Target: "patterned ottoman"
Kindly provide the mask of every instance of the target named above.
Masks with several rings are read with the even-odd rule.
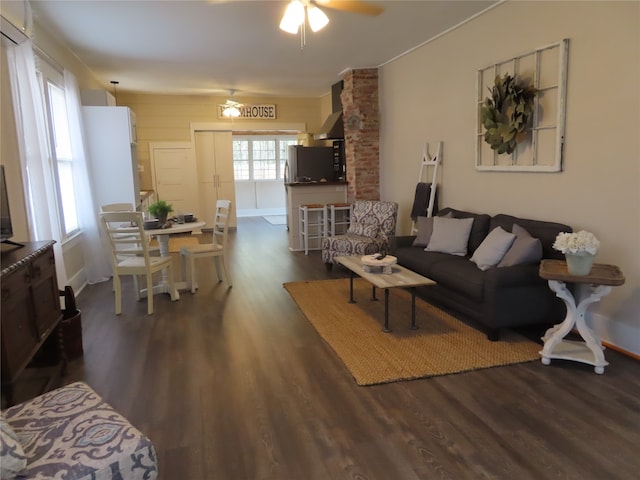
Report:
[[[128,479],[155,479],[157,475],[157,462],[154,448],[150,440],[142,434],[104,401],[101,397],[86,384],[78,382],[49,392],[26,402],[7,409],[2,413],[0,454],[1,478],[23,478],[79,480]]]

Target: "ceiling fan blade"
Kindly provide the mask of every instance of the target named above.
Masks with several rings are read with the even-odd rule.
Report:
[[[316,3],[318,6],[330,9],[345,11],[353,13],[375,16],[381,14],[384,10],[383,8],[374,4],[373,3],[359,0],[312,0],[312,3]]]

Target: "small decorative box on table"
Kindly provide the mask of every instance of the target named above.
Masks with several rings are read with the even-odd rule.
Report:
[[[567,315],[563,322],[550,328],[542,338],[544,346],[540,352],[542,364],[549,365],[552,359],[562,359],[571,360],[593,365],[595,373],[604,374],[604,367],[608,365],[604,358],[602,342],[586,323],[585,316],[590,305],[610,293],[612,286],[624,285],[625,279],[618,266],[601,264],[594,264],[589,274],[585,275],[573,275],[568,272],[566,261],[545,259],[540,264],[539,275],[548,281],[550,289],[566,303]],[[563,340],[566,335],[575,327],[585,342]],[[575,298],[565,283],[576,283],[576,288]]]
[[[393,274],[392,267],[397,263],[397,258],[393,256],[387,255],[382,258],[377,257],[378,253],[373,255],[366,255],[361,257],[361,262],[363,270],[368,273],[374,273]]]

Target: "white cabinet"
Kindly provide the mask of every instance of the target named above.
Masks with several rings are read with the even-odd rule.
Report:
[[[227,199],[232,201],[232,208],[230,213],[229,226],[233,228],[237,227],[235,185],[233,164],[232,135],[230,131],[194,131],[195,142],[199,200],[200,219],[207,222],[206,228],[211,228],[215,210],[215,204],[218,199]]]
[[[90,172],[95,200],[98,206],[111,203],[130,203],[139,208],[140,202],[140,193],[136,137],[135,114],[127,107],[91,106],[82,107]]]

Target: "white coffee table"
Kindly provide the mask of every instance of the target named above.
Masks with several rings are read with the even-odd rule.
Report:
[[[389,325],[389,289],[398,287],[403,288],[409,288],[411,295],[412,307],[411,322],[410,326],[413,330],[417,328],[415,320],[415,287],[422,286],[434,285],[436,282],[404,267],[396,264],[390,264],[391,273],[372,273],[365,270],[360,256],[340,256],[333,259],[350,270],[350,292],[349,303],[355,303],[353,296],[353,281],[354,275],[358,275],[372,284],[372,296],[371,300],[376,301],[376,287],[384,289],[385,293],[385,311],[383,331],[390,332]]]

